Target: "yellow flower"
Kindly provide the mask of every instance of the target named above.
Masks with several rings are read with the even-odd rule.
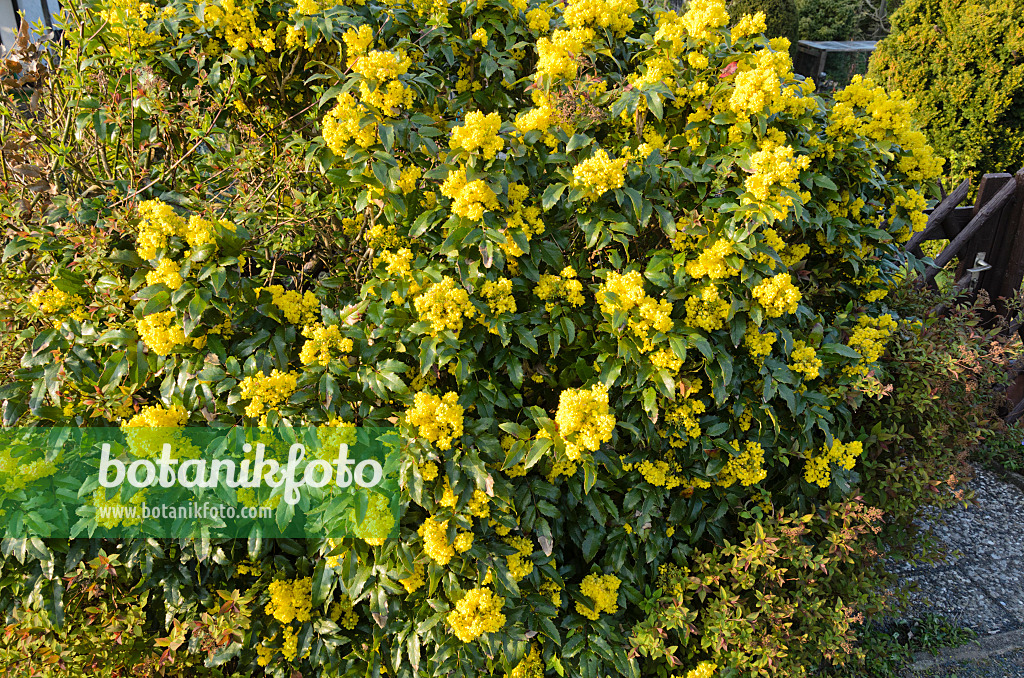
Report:
[[[146,281],[148,285],[153,285],[162,283],[172,290],[176,290],[183,284],[183,280],[180,274],[180,267],[174,262],[168,259],[161,259],[158,264],[155,270],[151,271],[146,274]]]
[[[609,409],[608,390],[601,384],[595,384],[589,389],[567,389],[561,393],[555,420],[559,428],[559,434],[565,442],[567,456],[574,461],[580,461],[584,450],[595,451],[599,449],[601,443],[610,441],[616,421]]]
[[[455,551],[447,536],[448,521],[438,521],[429,516],[420,527],[417,533],[422,537],[424,545],[424,552],[433,560],[442,566],[446,566],[455,555]]]
[[[731,457],[716,482],[723,487],[728,487],[738,481],[745,487],[758,483],[768,475],[763,467],[764,451],[759,443],[752,441],[747,441],[742,447],[738,440],[732,440],[733,447],[739,448],[743,451],[739,456]]]
[[[272,582],[268,588],[271,598],[265,607],[265,612],[273,617],[282,624],[289,624],[294,620],[300,622],[309,621],[312,604],[312,579],[308,577],[292,581],[282,580]]]
[[[625,176],[624,169],[628,161],[624,158],[616,160],[610,159],[606,151],[599,149],[594,155],[575,166],[573,170],[574,184],[587,190],[588,199],[595,200],[609,190],[620,188],[624,185]]]
[[[824,447],[821,454],[809,457],[806,462],[804,478],[807,482],[816,484],[823,488],[827,488],[831,481],[830,463],[834,462],[846,470],[852,470],[856,462],[863,452],[862,442],[854,441],[844,445],[838,439],[834,439],[831,447]]]
[[[326,327],[318,323],[304,327],[302,333],[307,339],[300,352],[300,359],[303,365],[309,365],[315,362],[324,367],[330,364],[332,348],[342,353],[350,353],[354,346],[352,339],[342,336],[339,328],[336,324]]]
[[[172,323],[176,323],[176,316],[174,310],[149,314],[137,322],[137,330],[144,343],[152,350],[159,355],[168,355],[178,346],[182,345],[187,341],[183,328],[176,325],[172,327]]]
[[[504,141],[499,135],[500,128],[502,123],[498,113],[484,114],[478,111],[472,111],[466,114],[464,125],[453,127],[450,143],[452,149],[462,149],[470,153],[478,151],[487,159],[493,159],[498,151],[504,147]],[[486,44],[486,32],[483,38]],[[480,28],[477,33],[484,32]]]
[[[781,273],[773,277],[762,281],[752,291],[752,295],[762,307],[768,317],[780,317],[785,314],[797,312],[798,303],[802,297],[801,292],[793,285],[790,273]]]
[[[501,613],[504,602],[503,598],[494,595],[488,587],[479,587],[466,592],[465,596],[456,603],[455,609],[448,614],[447,620],[456,636],[463,642],[471,642],[484,633],[491,633],[499,631],[505,624],[505,615]]]
[[[804,341],[798,340],[794,342],[794,349],[791,355],[790,369],[796,372],[804,373],[805,379],[810,380],[818,377],[822,362],[817,356],[814,348],[806,345]]]
[[[432,284],[421,295],[416,298],[414,304],[420,320],[429,323],[428,333],[434,337],[445,331],[451,331],[458,336],[463,327],[463,318],[472,318],[475,314],[475,310],[469,300],[469,293],[456,283],[454,279],[445,275],[440,282]]]
[[[296,388],[298,374],[290,372],[281,372],[275,368],[270,375],[265,375],[262,370],[254,375],[243,378],[239,385],[242,399],[250,399],[250,404],[245,407],[245,415],[252,418],[257,418],[272,410],[285,401],[293,394]]]
[[[414,397],[414,405],[406,414],[406,422],[418,428],[419,435],[435,445],[440,450],[450,449],[453,442],[461,437],[463,432],[463,409],[458,403],[458,394],[450,392],[441,397],[418,391]]]
[[[594,621],[598,620],[601,613],[615,614],[618,610],[617,602],[618,590],[622,580],[613,575],[588,574],[584,579],[580,588],[581,593],[593,601],[593,607],[588,607],[576,601],[576,609],[578,613]]]

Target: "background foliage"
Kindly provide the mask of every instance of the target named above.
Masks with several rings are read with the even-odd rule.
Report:
[[[918,101],[916,116],[938,153],[949,158],[951,174],[957,181],[969,175],[976,183],[984,173],[1014,171],[1024,164],[1024,143],[1021,139],[1021,130],[1024,125],[1024,63],[1021,59],[1020,5],[1012,3],[925,1],[905,2],[894,15],[892,35],[880,44],[872,59],[871,72],[890,88],[898,88]]]

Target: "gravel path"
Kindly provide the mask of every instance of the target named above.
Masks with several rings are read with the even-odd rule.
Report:
[[[917,585],[918,590],[911,594],[911,605],[906,615],[916,619],[926,612],[942,615],[977,632],[982,646],[974,643],[943,654],[946,662],[937,662],[926,655],[918,656],[912,675],[982,678],[1024,678],[1024,617],[1024,493],[1016,485],[1005,482],[991,472],[979,468],[969,486],[975,493],[976,506],[953,508],[922,521],[922,527],[931,530],[949,552],[946,562],[923,564],[894,563],[893,571],[905,583]]]

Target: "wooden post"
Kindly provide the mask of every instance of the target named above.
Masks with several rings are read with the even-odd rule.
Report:
[[[1006,210],[1008,214],[1008,225],[1005,231],[1005,237],[1003,249],[1007,251],[1006,261],[1000,278],[996,279],[990,291],[994,299],[998,298],[1013,299],[1019,295],[1021,285],[1024,280],[1024,175],[1018,172],[1015,178],[1017,188],[1014,201],[1010,207]],[[1005,303],[1000,302],[999,306],[1000,312],[1005,312]]]
[[[983,204],[979,200],[977,212],[970,222],[950,243],[935,260],[933,265],[922,277],[922,283],[926,284],[930,283],[941,269],[959,254],[964,271],[973,265],[973,258],[969,259],[961,252],[983,228],[988,225],[993,215],[997,212],[1013,197],[1016,187],[1016,181],[1004,184],[992,198]],[[1017,175],[1024,175],[1024,169],[1020,169]],[[963,272],[958,272],[957,278],[962,277]],[[979,251],[971,245],[974,252]]]
[[[975,216],[987,205],[1006,184],[1012,181],[1012,175],[1005,173],[991,173],[983,176],[979,185],[974,210]],[[973,267],[976,254],[980,251],[991,253],[991,231],[988,237],[984,237],[980,234],[965,245],[958,254],[959,260],[956,271],[956,277],[958,278],[965,274],[967,268]],[[991,263],[992,259],[986,259]],[[987,226],[985,230],[990,230]]]

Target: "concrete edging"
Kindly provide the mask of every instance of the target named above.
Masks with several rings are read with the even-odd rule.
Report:
[[[919,652],[914,655],[914,662],[908,667],[912,671],[916,672],[939,668],[945,664],[954,662],[983,660],[1018,650],[1024,649],[1024,629],[986,636],[958,648],[940,650],[938,656],[933,656],[926,652]],[[1020,480],[1024,484],[1024,477]]]

